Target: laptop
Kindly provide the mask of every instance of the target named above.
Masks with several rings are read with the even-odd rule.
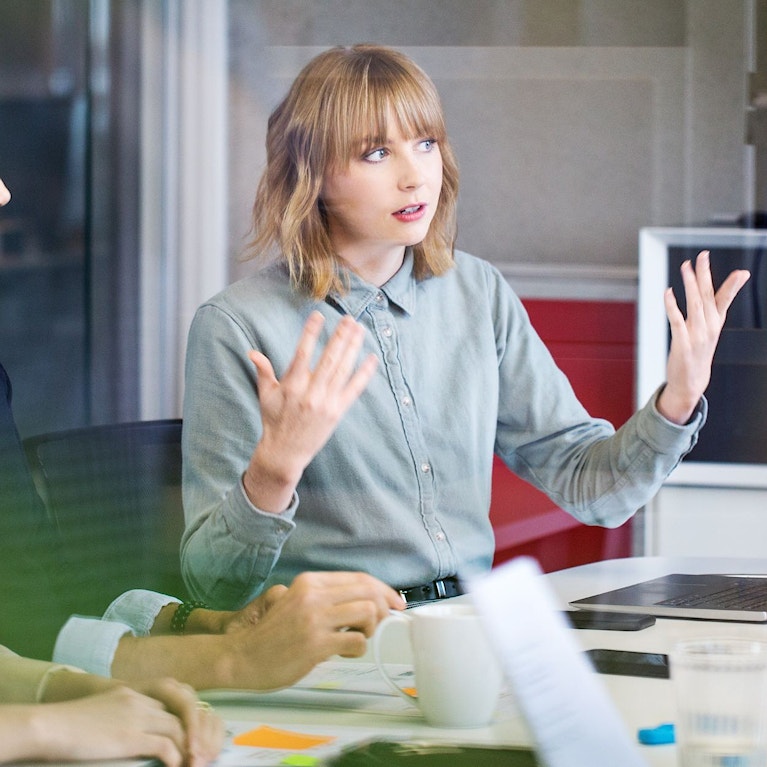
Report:
[[[767,622],[767,575],[761,576],[714,574],[677,574],[667,575],[570,602],[571,606],[579,609],[641,613],[662,617],[741,622]]]

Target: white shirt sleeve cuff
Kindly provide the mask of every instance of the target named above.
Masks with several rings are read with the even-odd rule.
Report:
[[[103,621],[115,621],[125,624],[130,627],[133,633],[138,636],[148,636],[158,614],[164,606],[173,603],[179,604],[180,600],[174,597],[147,590],[134,589],[123,593],[110,604],[103,616]]]
[[[127,633],[133,633],[128,625],[121,623],[77,616],[72,616],[60,631],[55,644],[53,656],[54,662],[70,665],[104,677],[111,677],[111,666],[119,640]]]

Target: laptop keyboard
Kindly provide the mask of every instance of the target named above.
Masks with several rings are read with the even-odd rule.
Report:
[[[685,607],[703,607],[711,609],[752,610],[767,610],[767,585],[763,582],[756,581],[746,583],[740,582],[736,585],[727,587],[717,592],[701,594],[687,594],[681,597],[664,600],[657,603],[659,605]]]

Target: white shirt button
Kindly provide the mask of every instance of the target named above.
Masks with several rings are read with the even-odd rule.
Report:
[[[445,534],[442,532],[438,532],[435,537],[439,541],[443,541],[445,538]]]
[[[406,395],[402,397],[401,401],[404,406],[409,406],[411,403],[411,398]]]
[[[375,301],[378,303],[383,303],[385,299],[385,297],[383,293],[382,292],[378,292],[375,297]]]
[[[431,469],[431,467],[429,463],[425,462],[421,464],[421,471],[424,473],[429,473]]]
[[[390,338],[393,334],[392,328],[389,326],[387,326],[382,329],[382,333],[385,337]]]

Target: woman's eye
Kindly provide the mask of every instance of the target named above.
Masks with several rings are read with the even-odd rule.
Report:
[[[381,162],[386,156],[387,150],[383,148],[378,148],[364,155],[364,160],[371,162]]]
[[[429,152],[433,150],[437,143],[437,140],[432,138],[422,140],[419,144],[420,149],[425,152]]]

